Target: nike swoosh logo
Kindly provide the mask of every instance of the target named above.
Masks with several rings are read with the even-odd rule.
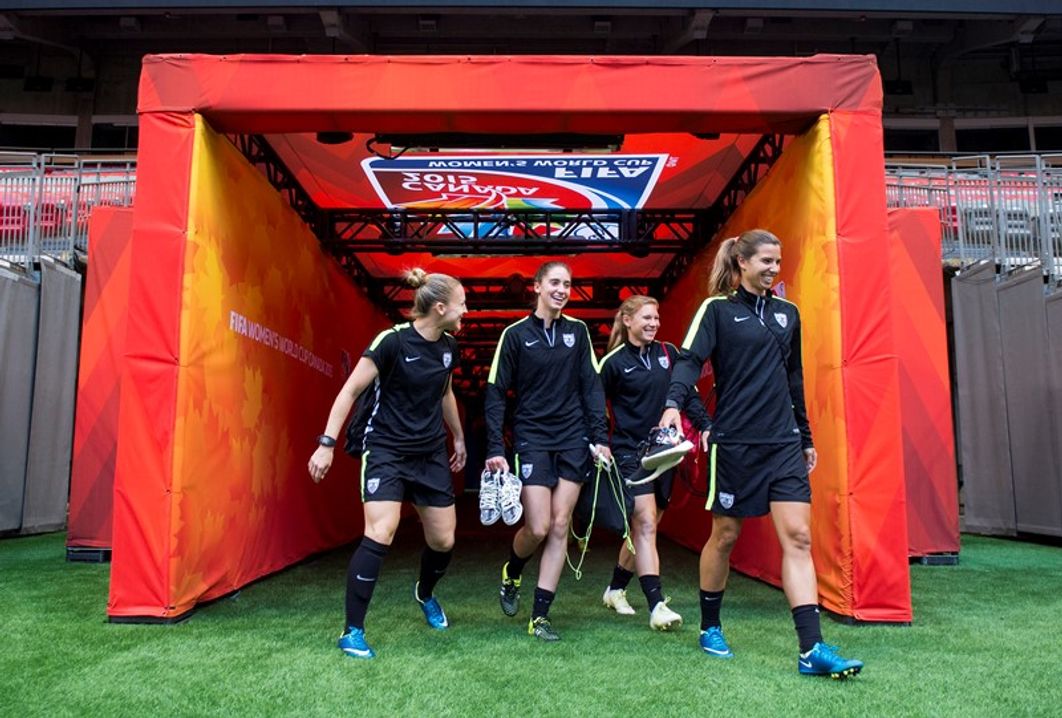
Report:
[[[735,316],[734,321],[738,323],[748,320],[750,317],[745,316],[747,317],[736,317]]]
[[[802,660],[799,660],[800,665],[806,668],[812,668],[812,666],[811,662]]]
[[[376,578],[368,578],[360,576],[360,574],[356,574],[356,578],[361,581],[368,582],[373,582],[377,580]]]
[[[529,347],[534,345],[537,344],[539,340],[535,340],[531,341],[525,341],[524,343],[526,347]]]
[[[629,367],[624,369],[624,374],[629,373],[637,368],[638,367]]]
[[[422,357],[419,355],[417,356],[410,357],[408,356],[404,357],[406,363],[417,361]]]
[[[716,655],[725,655],[726,651],[717,650],[706,647],[702,647],[704,651]]]

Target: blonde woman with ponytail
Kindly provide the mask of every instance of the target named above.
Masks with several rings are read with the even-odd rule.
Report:
[[[364,535],[348,566],[345,627],[337,645],[349,657],[369,659],[376,655],[365,639],[364,619],[385,556],[398,527],[403,501],[412,501],[422,523],[426,545],[422,558],[419,578],[412,592],[431,629],[446,630],[449,622],[433,592],[452,557],[456,519],[451,471],[461,471],[466,461],[464,437],[450,380],[458,359],[457,343],[451,333],[457,331],[466,312],[464,288],[454,277],[412,269],[405,278],[415,292],[411,320],[380,333],[367,348],[337,396],[308,467],[312,479],[319,483],[330,469],[337,438],[355,401],[370,387],[371,414],[365,428],[361,466],[361,493],[364,515]],[[453,454],[448,458],[445,425],[452,432]]]
[[[844,658],[822,640],[818,604],[817,580],[811,552],[809,475],[817,461],[805,405],[801,353],[800,316],[796,306],[771,291],[781,267],[781,242],[768,230],[754,229],[724,241],[718,250],[709,280],[710,297],[701,305],[688,330],[672,379],[660,426],[680,426],[679,409],[698,380],[705,362],[711,361],[717,392],[716,412],[710,427],[711,444],[708,507],[712,513],[712,532],[700,556],[701,650],[710,657],[728,659],[734,655],[722,632],[720,610],[729,570],[729,558],[745,517],[771,515],[782,550],[782,583],[791,611],[799,643],[797,668],[800,674],[845,678],[861,672],[863,662]]]
[[[655,340],[660,323],[658,301],[652,297],[636,295],[626,299],[617,311],[606,355],[600,364],[600,373],[612,420],[611,449],[623,477],[632,480],[641,470],[639,448],[656,424],[656,419],[664,409],[674,361],[680,355],[676,346]],[[626,598],[626,588],[636,570],[648,606],[650,628],[666,631],[682,625],[682,617],[670,608],[662,590],[656,538],[657,524],[670,499],[674,470],[670,469],[651,482],[623,487],[633,496],[632,539],[636,551],[634,555],[623,545],[610,582],[602,597],[603,604],[623,616],[637,613]],[[685,408],[698,430],[706,431],[708,426],[707,412],[694,390],[688,393]]]

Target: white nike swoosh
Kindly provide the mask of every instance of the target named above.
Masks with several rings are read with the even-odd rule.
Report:
[[[531,342],[526,341],[524,342],[525,346],[529,347],[534,345],[538,343],[539,340],[529,341]]]
[[[704,647],[702,647],[705,652],[711,653],[717,655],[725,655],[726,651],[715,650],[710,648]]]
[[[811,668],[812,664],[808,661],[800,660],[799,662],[801,666],[805,667],[806,668]]]
[[[624,373],[629,373],[637,368],[638,367],[629,367],[624,369]]]
[[[409,357],[404,357],[404,358],[407,363],[419,360],[422,357],[418,355],[419,356]]]
[[[734,320],[736,322],[742,322],[747,320],[751,317],[735,317]]]
[[[356,574],[356,578],[361,581],[368,582],[373,582],[377,580],[374,578],[368,578],[360,576],[360,574]]]

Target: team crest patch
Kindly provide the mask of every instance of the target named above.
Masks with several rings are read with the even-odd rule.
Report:
[[[779,312],[774,314],[774,317],[777,323],[783,328],[787,328],[788,319],[787,315]]]
[[[448,351],[443,353],[442,358],[442,362],[445,368],[450,368],[452,361],[452,353]]]
[[[562,336],[564,343],[568,347],[573,347],[575,342],[575,337],[574,333],[563,333]]]
[[[366,492],[373,495],[378,488],[380,483],[380,478],[369,478],[366,483]]]
[[[734,500],[735,496],[731,493],[719,492],[719,502],[722,508],[727,509],[733,508]]]
[[[662,355],[658,357],[658,361],[662,368],[666,370],[670,367],[670,363],[669,359],[666,355]]]
[[[533,471],[533,464],[523,464],[521,467],[521,473],[524,479],[526,479],[530,477]]]

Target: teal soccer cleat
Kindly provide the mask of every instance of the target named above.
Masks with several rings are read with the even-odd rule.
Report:
[[[731,659],[734,655],[726,641],[720,626],[715,626],[700,632],[700,646],[703,652],[712,657],[723,659]]]
[[[835,679],[845,679],[859,673],[862,669],[864,664],[858,660],[843,658],[836,653],[838,647],[819,642],[809,651],[798,656],[798,669],[800,674],[807,675],[828,675]]]
[[[424,614],[427,624],[432,628],[436,630],[446,630],[449,626],[448,620],[441,606],[438,601],[434,596],[422,601],[419,597],[418,593],[419,581],[414,586],[413,594],[415,599],[420,606]]]
[[[364,659],[372,659],[376,655],[372,648],[366,643],[364,629],[360,628],[348,627],[347,632],[341,635],[338,640],[338,647],[349,657]]]

